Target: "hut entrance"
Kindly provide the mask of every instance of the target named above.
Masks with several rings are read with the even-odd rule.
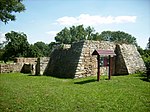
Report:
[[[97,70],[98,68],[97,77],[97,81],[101,80],[100,79],[100,67],[108,66],[109,68],[108,77],[109,81],[111,78],[113,65],[112,64],[112,57],[116,56],[115,55],[114,51],[112,50],[96,50],[91,54],[93,55],[97,55],[97,68],[98,66]]]

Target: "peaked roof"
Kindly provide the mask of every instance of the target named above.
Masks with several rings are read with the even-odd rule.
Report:
[[[95,51],[91,54],[93,55],[108,55],[106,56],[111,55],[113,56],[116,55],[113,50],[93,50]]]

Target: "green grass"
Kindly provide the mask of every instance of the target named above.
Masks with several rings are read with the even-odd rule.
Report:
[[[18,73],[10,74],[0,74],[0,112],[150,112],[150,82],[148,82],[141,80],[142,77],[136,75],[130,76],[132,75],[126,76],[113,76],[111,80],[105,80],[105,76],[101,78],[103,79],[98,82],[96,81],[96,77],[91,77],[79,79],[60,79],[52,77],[40,76],[30,76]]]

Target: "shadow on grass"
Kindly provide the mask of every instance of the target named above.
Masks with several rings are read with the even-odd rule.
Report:
[[[147,77],[143,77],[141,78],[140,79],[147,82],[150,82],[150,78],[149,80]]]
[[[35,75],[29,74],[26,76],[35,77],[52,77],[58,79],[72,79],[74,78],[62,77],[53,76],[45,75]]]
[[[150,75],[148,74],[149,75],[145,74],[139,74],[136,76],[139,76],[141,80],[146,82],[150,82]]]
[[[27,76],[37,76],[38,77],[43,75],[34,75],[30,74]]]
[[[98,80],[94,79],[89,79],[91,80],[86,80],[78,82],[73,83],[75,84],[85,84],[93,82],[96,82]]]

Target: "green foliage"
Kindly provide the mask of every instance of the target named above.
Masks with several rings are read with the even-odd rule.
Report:
[[[43,42],[38,42],[34,43],[34,45],[30,45],[31,52],[30,57],[32,53],[32,57],[46,57],[50,56],[50,54],[52,51],[54,46],[58,44],[59,43],[51,42],[50,44],[46,44]]]
[[[28,54],[29,48],[29,43],[28,43],[26,34],[22,33],[18,33],[18,32],[11,31],[10,33],[5,34],[5,36],[7,44],[4,49],[5,49],[4,58],[7,59],[15,57],[22,57],[20,56],[26,57],[30,54]]]
[[[141,54],[145,63],[145,64],[147,68],[147,70],[149,74],[148,74],[150,77],[150,37],[147,44],[147,49],[143,50],[143,52]]]
[[[100,35],[100,37],[103,39],[101,40],[108,41],[112,41],[112,32],[110,31],[103,31]]]
[[[100,36],[100,35],[97,31],[94,35],[94,33],[91,34],[91,39],[97,41],[105,40]]]
[[[132,44],[137,45],[136,38],[127,33],[119,31],[114,31],[116,32],[110,31],[103,31],[100,35],[98,32],[94,33],[95,32],[94,28],[90,27],[90,26],[86,28],[83,27],[83,25],[78,25],[80,26],[73,26],[69,28],[69,29],[65,27],[64,29],[59,32],[55,38],[56,42],[67,44],[68,44],[82,40],[96,40],[101,41],[101,40],[113,42],[120,43]]]
[[[56,42],[67,44],[74,43],[72,42],[77,42],[81,40],[86,40],[86,38],[90,39],[92,38],[90,38],[92,33],[94,30],[94,29],[90,27],[90,26],[85,29],[83,26],[84,25],[80,25],[78,26],[73,26],[69,28],[69,29],[65,27],[65,28],[58,33],[55,38]]]
[[[27,56],[32,57],[42,57],[42,55],[37,46],[35,46],[31,44],[29,48],[28,54],[30,54]]]
[[[150,49],[150,36],[147,44],[147,49]]]
[[[54,45],[56,45],[56,43],[54,42],[49,43],[51,44],[46,44],[43,42],[36,42],[36,44],[35,42],[33,46],[32,43],[29,48],[28,55],[28,57],[46,57],[50,56],[50,54],[52,50]]]
[[[5,47],[0,49],[0,59],[3,59],[5,62],[9,60],[9,59],[13,59],[15,57],[42,57],[46,56],[45,57],[49,56],[51,51],[52,51],[53,47],[53,46],[57,43],[53,42],[49,44],[45,44],[44,42],[37,42],[32,45],[31,43],[31,45],[28,43],[26,34],[18,32],[11,31],[10,33],[5,34],[6,41],[5,44],[6,44]]]
[[[142,57],[146,67],[147,71],[147,78],[149,81],[150,77],[150,48],[149,50],[147,46],[147,49],[144,50],[138,46],[137,48]]]
[[[48,44],[46,44],[43,42],[36,42],[35,44],[34,42],[34,46],[37,48],[37,52],[41,53],[40,54],[39,56],[41,57],[45,56],[49,56],[49,48]]]
[[[53,50],[56,44],[57,45],[60,43],[52,42],[49,44],[48,43],[49,52],[49,56]]]
[[[140,54],[140,55],[144,55],[144,50],[139,46],[137,46],[137,49]]]
[[[150,69],[150,50],[144,50],[144,54],[142,56],[143,59],[147,68],[147,70]]]
[[[95,32],[94,28],[92,28],[89,26],[85,29],[87,36],[88,41],[89,40],[93,40],[93,35],[94,37],[93,32]]]
[[[0,98],[1,105],[0,106],[0,111],[3,112],[60,112],[142,112],[140,111],[146,112],[150,111],[149,103],[150,99],[150,83],[141,80],[142,77],[136,75],[132,76],[113,76],[111,80],[105,80],[105,77],[101,77],[100,83],[96,81],[96,77],[92,77],[77,79],[61,79],[50,77],[42,76],[38,77],[34,76],[29,76],[22,74],[0,74],[0,89],[1,93]]]
[[[0,60],[3,60],[3,56],[5,52],[4,49],[0,49]]]
[[[111,31],[103,31],[100,35],[100,38],[101,36],[102,40],[109,41],[113,42],[120,43],[132,44],[137,45],[136,38],[127,33],[120,31],[113,31],[115,32]]]
[[[70,31],[65,27],[62,31],[59,32],[55,38],[56,42],[63,43],[71,43]]]
[[[16,18],[14,14],[14,12],[17,13],[15,12],[19,12],[19,13],[25,10],[25,6],[21,3],[23,0],[0,0],[0,20],[6,24],[7,22],[11,20],[12,21],[14,21]]]

